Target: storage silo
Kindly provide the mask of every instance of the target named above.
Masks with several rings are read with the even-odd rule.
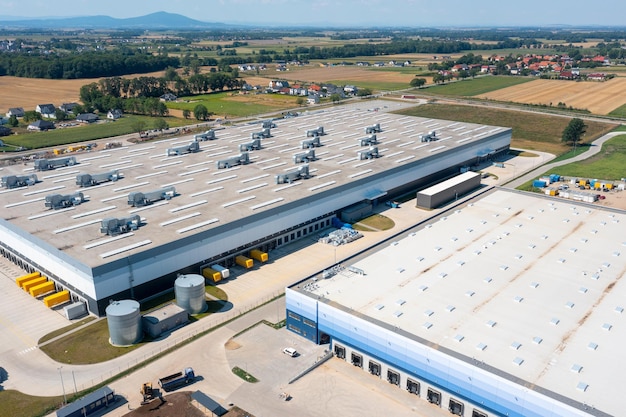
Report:
[[[110,337],[109,342],[115,346],[128,346],[139,342],[143,336],[143,332],[141,323],[140,304],[134,300],[123,300],[119,301],[113,301],[106,309],[106,314]]]
[[[207,308],[207,305],[205,299],[205,279],[202,275],[194,274],[188,274],[184,275],[180,275],[175,281],[175,290],[176,304],[180,307],[184,309],[190,314],[196,314],[204,312]]]

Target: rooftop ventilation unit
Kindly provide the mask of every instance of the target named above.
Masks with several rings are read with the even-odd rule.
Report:
[[[95,174],[87,174],[89,173],[81,174],[76,175],[76,185],[81,187],[85,187],[97,185],[105,182],[112,181],[117,181],[120,177],[118,170],[112,170],[107,172]]]
[[[276,175],[276,184],[292,183],[294,181],[302,178],[304,179],[309,178],[309,168],[308,164],[306,164],[301,166],[294,170],[281,174]]]
[[[35,170],[40,171],[52,170],[59,167],[72,166],[77,163],[75,156],[67,156],[69,157],[64,157],[52,159],[38,159],[34,161],[34,166]]]
[[[313,161],[316,159],[315,155],[315,151],[314,149],[310,149],[306,152],[299,153],[293,155],[293,159],[294,163],[300,163]]]
[[[271,120],[265,120],[267,121],[263,121],[262,127],[265,129],[266,128],[276,128],[276,124]]]
[[[214,132],[213,128],[202,133],[194,135],[194,141],[201,141],[212,140],[216,139],[215,130]]]
[[[9,175],[11,176],[3,176],[1,179],[1,186],[4,188],[15,188],[27,186],[31,186],[38,182],[38,177],[34,174],[22,176]]]
[[[166,152],[166,156],[172,156],[198,152],[200,149],[198,141],[194,140],[187,145],[170,148],[168,148]]]
[[[310,137],[321,136],[325,135],[324,128],[323,126],[319,126],[319,127],[315,129],[311,129],[306,131],[306,137]]]
[[[270,128],[264,128],[262,131],[256,132],[251,133],[251,139],[261,139],[270,138],[271,136],[271,132]]]
[[[53,209],[58,209],[65,208],[78,205],[85,201],[84,196],[82,192],[78,192],[70,195],[52,194],[45,197],[45,207]]]
[[[365,127],[365,133],[368,134],[377,133],[382,132],[382,130],[379,123],[373,125]]]
[[[379,155],[378,147],[374,146],[370,146],[367,150],[362,150],[358,151],[358,154],[359,160],[372,159],[377,158],[381,155]]]
[[[249,163],[249,156],[247,152],[242,152],[241,154],[217,161],[217,169],[229,168],[233,166],[240,165],[245,165]]]
[[[422,135],[420,135],[420,141],[423,142],[430,142],[435,141],[438,139],[435,131],[430,131],[426,134]]]
[[[249,142],[239,144],[239,151],[242,152],[256,150],[260,150],[261,148],[261,139],[257,138]]]
[[[172,186],[168,186],[160,189],[148,192],[133,192],[129,193],[128,198],[128,204],[134,207],[143,206],[149,205],[156,201],[163,200],[163,199],[168,200],[175,196],[176,194],[175,188]]]
[[[308,149],[318,147],[322,146],[321,145],[320,138],[319,136],[315,136],[310,139],[302,140],[300,143],[302,149]]]
[[[110,236],[114,236],[132,231],[137,230],[141,222],[139,215],[132,215],[125,218],[107,218],[102,220],[101,223],[100,232],[106,234]]]
[[[376,134],[372,134],[364,138],[358,139],[359,141],[360,146],[368,146],[378,144],[378,142]]]

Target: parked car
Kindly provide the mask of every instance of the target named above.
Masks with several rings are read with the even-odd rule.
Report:
[[[292,357],[296,357],[298,354],[296,350],[296,349],[289,347],[283,349],[283,353],[288,355]]]

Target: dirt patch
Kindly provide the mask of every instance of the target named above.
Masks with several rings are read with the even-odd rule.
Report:
[[[479,98],[530,104],[539,104],[556,106],[559,102],[577,109],[586,109],[596,114],[607,114],[626,103],[626,78],[617,77],[605,82],[579,82],[560,80],[537,80],[475,96]]]
[[[240,348],[241,346],[240,344],[231,339],[225,343],[225,348],[228,350],[235,350]]]
[[[163,401],[157,398],[153,400],[149,403],[141,406],[131,412],[124,415],[124,417],[160,417],[164,416],[171,417],[205,417],[205,414],[197,408],[191,402],[191,392],[178,392],[163,397]]]

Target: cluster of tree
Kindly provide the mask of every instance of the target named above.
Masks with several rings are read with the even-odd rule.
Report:
[[[587,127],[583,120],[579,118],[573,118],[565,128],[562,134],[562,141],[569,144],[575,145],[580,142],[585,132]]]
[[[32,78],[65,79],[92,78],[158,71],[170,66],[179,66],[179,59],[175,57],[170,57],[163,55],[154,55],[128,50],[122,51],[118,50],[110,52],[91,52],[61,55],[55,54],[51,55],[9,54],[0,54],[0,75],[8,75]]]

